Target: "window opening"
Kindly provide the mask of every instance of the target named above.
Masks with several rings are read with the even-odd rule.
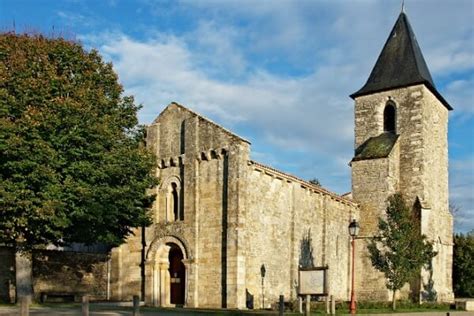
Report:
[[[395,133],[396,131],[396,112],[395,107],[393,103],[390,102],[386,104],[384,111],[384,132],[388,132]]]
[[[179,203],[177,187],[176,183],[173,183],[171,184],[172,188],[172,206],[174,221],[179,220]]]

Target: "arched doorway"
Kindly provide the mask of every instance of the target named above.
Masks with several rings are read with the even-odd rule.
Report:
[[[184,305],[185,299],[185,287],[186,279],[185,266],[183,262],[184,257],[182,251],[176,244],[171,243],[167,245],[170,246],[169,257],[170,288],[170,303],[176,305]]]
[[[179,306],[187,306],[189,303],[187,297],[189,267],[189,257],[187,248],[181,240],[173,236],[165,236],[154,240],[152,243],[148,252],[145,271],[145,301],[148,305],[168,307]]]

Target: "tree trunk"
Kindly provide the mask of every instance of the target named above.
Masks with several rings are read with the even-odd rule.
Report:
[[[392,295],[392,310],[395,311],[396,309],[396,290],[393,290]]]
[[[32,296],[33,292],[32,275],[32,257],[31,253],[27,252],[20,251],[16,248],[15,255],[15,260],[16,282],[16,296],[17,302],[21,297],[28,296]]]

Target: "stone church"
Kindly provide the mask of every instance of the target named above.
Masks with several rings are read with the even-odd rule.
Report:
[[[287,300],[297,299],[298,271],[305,241],[311,244],[311,259],[314,266],[327,266],[327,292],[338,300],[349,300],[351,273],[351,248],[348,225],[353,218],[360,222],[362,239],[356,240],[356,294],[358,300],[387,300],[391,297],[385,286],[383,275],[372,268],[367,255],[367,241],[377,234],[377,220],[385,212],[387,196],[400,191],[420,217],[421,232],[432,240],[438,253],[429,269],[421,273],[420,279],[404,289],[400,295],[406,296],[410,293],[422,296],[430,279],[438,300],[449,301],[453,299],[451,275],[453,221],[448,209],[448,152],[447,135],[448,113],[452,109],[436,88],[406,15],[403,11],[399,16],[364,86],[350,96],[355,100],[354,113],[355,127],[354,156],[350,163],[352,170],[352,193],[341,196],[301,179],[250,159],[251,143],[180,104],[170,103],[148,128],[146,143],[159,160],[156,172],[161,184],[151,193],[156,194],[156,201],[152,209],[153,225],[136,233],[127,243],[112,251],[110,298],[123,300],[140,293],[148,305],[247,309],[252,297],[254,308],[270,307],[282,293]],[[260,274],[265,266],[265,278]]]

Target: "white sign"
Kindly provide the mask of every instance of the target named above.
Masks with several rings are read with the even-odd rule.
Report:
[[[326,269],[314,269],[310,270],[299,270],[299,295],[323,295],[327,293],[326,288]]]

